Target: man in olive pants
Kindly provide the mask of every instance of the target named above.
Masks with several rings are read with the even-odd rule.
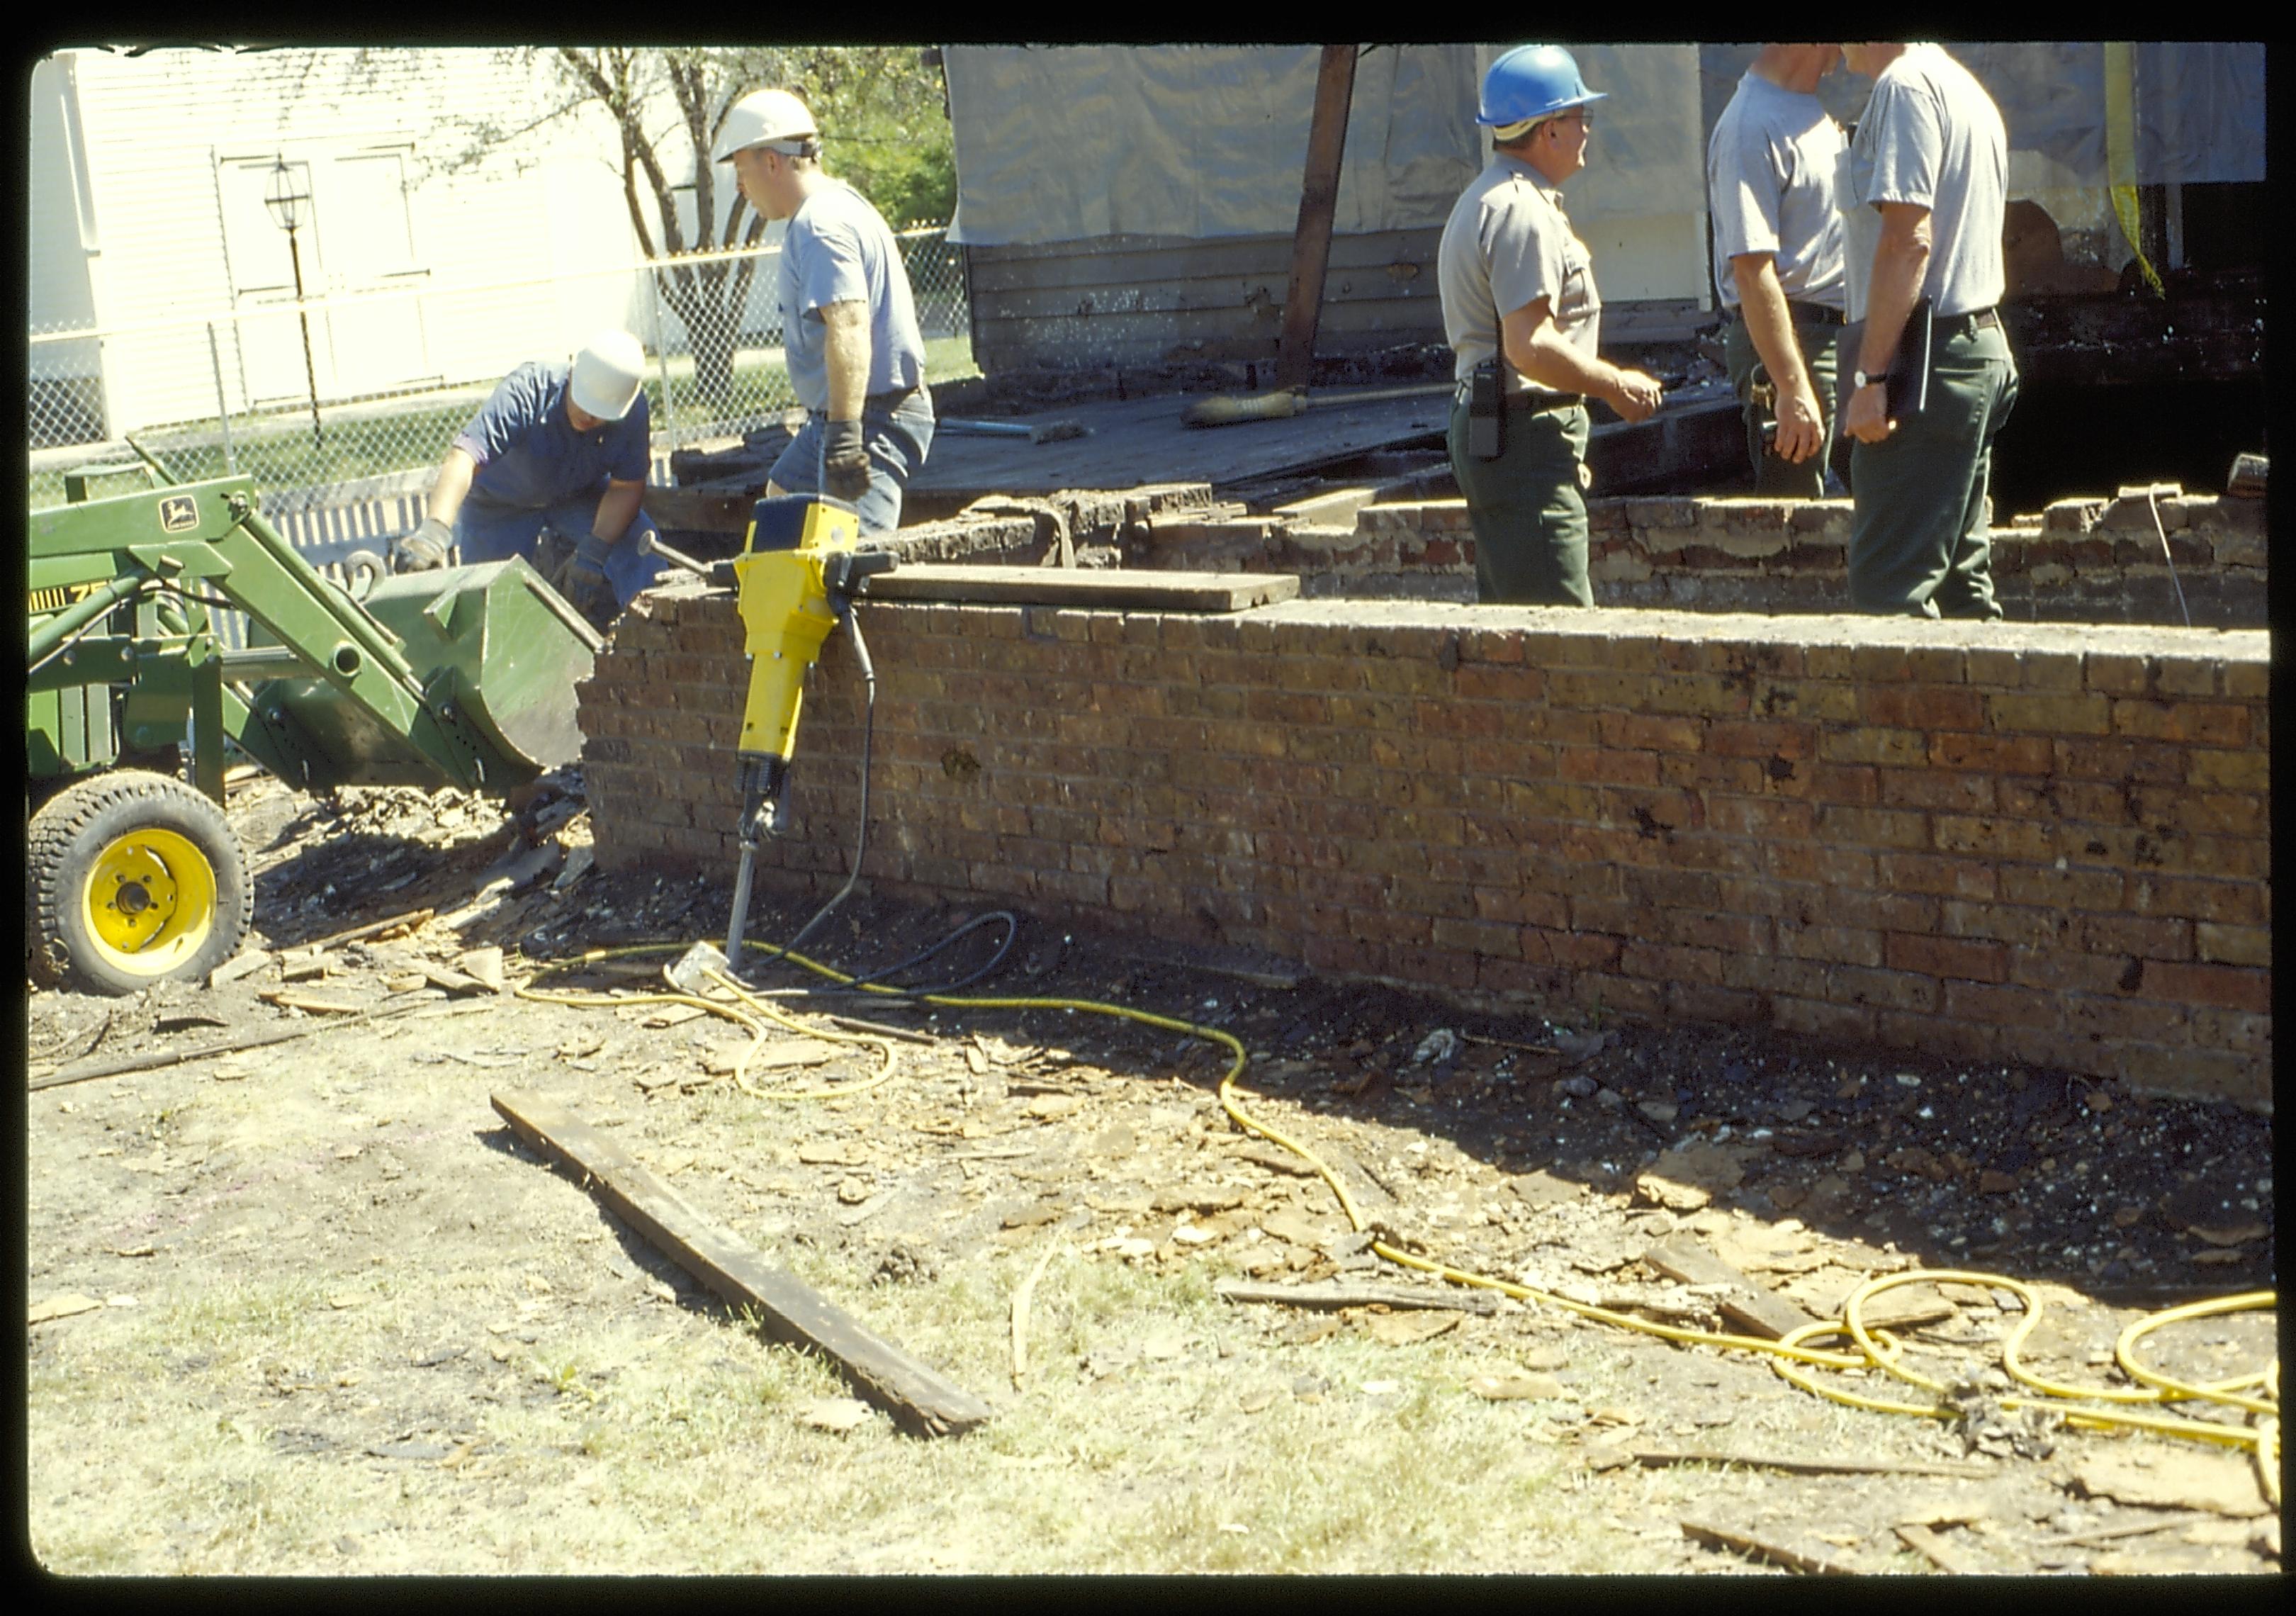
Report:
[[[1709,144],[1707,173],[1714,275],[1719,300],[1729,316],[1723,332],[1726,369],[1744,407],[1750,463],[1756,474],[1756,494],[1770,497],[1825,497],[1837,420],[1836,357],[1843,323],[1842,219],[1835,190],[1844,138],[1815,92],[1840,56],[1838,45],[1771,43],[1763,45],[1716,124]],[[1767,377],[1775,396],[1766,406],[1752,396],[1758,365]]]
[[[1476,122],[1493,132],[1491,161],[1456,202],[1438,246],[1438,289],[1458,385],[1447,432],[1451,463],[1475,533],[1479,603],[1593,606],[1587,571],[1588,395],[1602,398],[1626,421],[1646,420],[1661,401],[1657,379],[1598,357],[1601,307],[1590,254],[1562,210],[1560,185],[1583,168],[1589,139],[1587,106],[1603,96],[1587,86],[1570,53],[1556,45],[1524,45],[1500,56],[1486,75]],[[1472,423],[1478,373],[1481,373],[1495,441],[1478,445]]]
[[[1862,611],[1931,618],[2000,619],[1990,570],[1988,481],[1992,443],[2017,398],[2017,371],[1996,308],[2005,286],[2001,245],[2005,203],[2006,134],[1997,109],[1974,77],[1935,44],[1844,44],[1843,60],[1851,71],[1875,78],[1875,90],[1848,151],[1842,193],[1852,317],[1866,321],[1842,428],[1852,439],[1853,519],[1848,562],[1852,603]],[[1899,421],[1889,417],[1887,385],[1907,318],[1924,297],[1933,310],[1931,374],[1924,407]]]

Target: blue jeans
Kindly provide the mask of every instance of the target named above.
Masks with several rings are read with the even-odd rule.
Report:
[[[591,532],[603,488],[540,508],[504,508],[465,498],[454,528],[461,563],[473,565],[518,555],[533,563],[539,535],[545,525],[576,546]],[[660,555],[641,553],[637,542],[642,535],[657,531],[652,519],[641,509],[609,553],[604,572],[614,590],[618,606],[626,609],[635,596],[653,583],[666,564]]]
[[[905,487],[922,465],[934,432],[935,420],[929,391],[922,386],[890,410],[865,400],[862,419],[863,436],[870,463],[870,487],[857,502],[862,533],[887,531],[898,526]],[[769,480],[788,493],[820,492],[825,412],[809,412],[807,421],[772,466]]]

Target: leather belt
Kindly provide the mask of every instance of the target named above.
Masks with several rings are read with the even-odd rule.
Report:
[[[1832,325],[1847,324],[1845,314],[1841,310],[1816,304],[1790,299],[1787,305],[1791,319],[1800,322]],[[1743,322],[1742,306],[1730,310],[1732,318]]]
[[[1933,330],[1940,330],[1949,334],[1966,334],[1980,329],[1998,329],[2002,324],[1997,308],[1988,308],[1959,315],[1938,316],[1933,323]]]
[[[1510,395],[1507,400],[1507,408],[1512,412],[1530,414],[1575,407],[1584,404],[1584,394],[1550,394],[1521,392]]]

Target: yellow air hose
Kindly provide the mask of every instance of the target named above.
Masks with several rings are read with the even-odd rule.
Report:
[[[1840,1318],[1803,1326],[1777,1340],[1667,1325],[1443,1263],[1404,1249],[1371,1225],[1343,1180],[1310,1147],[1248,1112],[1238,1095],[1250,1055],[1240,1040],[1221,1029],[1117,1004],[1055,997],[981,997],[912,992],[863,981],[794,951],[776,956],[858,991],[951,1008],[1080,1011],[1188,1035],[1223,1046],[1232,1058],[1217,1090],[1221,1108],[1237,1127],[1293,1153],[1332,1192],[1354,1232],[1373,1235],[1369,1251],[1399,1267],[1683,1345],[1759,1353],[1789,1382],[1834,1402],[1869,1411],[1926,1418],[1962,1418],[1948,1385],[1906,1365],[1905,1345],[1887,1330],[1866,1325],[1862,1314],[1874,1298],[1893,1288],[1918,1284],[1955,1283],[2010,1292],[2023,1303],[2023,1317],[2001,1346],[2003,1371],[2038,1396],[2001,1398],[2005,1410],[2042,1409],[2083,1428],[2137,1431],[2240,1448],[2253,1456],[2267,1500],[2279,1506],[2278,1360],[2260,1370],[2212,1384],[2184,1382],[2139,1364],[2133,1350],[2139,1340],[2170,1325],[2218,1315],[2276,1308],[2276,1292],[2259,1291],[2169,1308],[2140,1318],[2121,1333],[2113,1358],[2135,1386],[2083,1387],[2050,1381],[2025,1366],[2019,1352],[2039,1324],[2046,1301],[2035,1287],[2005,1275],[1959,1269],[1914,1269],[1869,1279],[1847,1298]],[[609,1006],[656,1003],[693,1005],[750,1029],[753,1041],[737,1062],[734,1077],[743,1092],[763,1098],[791,1100],[840,1097],[877,1087],[891,1077],[894,1057],[890,1042],[824,1030],[796,1021],[714,970],[709,974],[734,995],[734,1004],[671,991],[608,994],[518,988],[520,997],[564,1005]],[[866,1081],[794,1093],[754,1088],[743,1073],[767,1037],[767,1022],[820,1038],[878,1046],[884,1067]],[[1877,1373],[1931,1392],[1931,1402],[1898,1401],[1821,1382],[1794,1365],[1842,1373]],[[2250,1414],[2257,1423],[2242,1425],[2097,1407],[2171,1402],[2207,1403]],[[535,979],[615,957],[683,952],[681,944],[644,944],[592,951],[545,965]],[[1805,1343],[1824,1338],[1844,1339],[1855,1350],[1827,1350]],[[774,953],[772,946],[750,939],[748,948]]]

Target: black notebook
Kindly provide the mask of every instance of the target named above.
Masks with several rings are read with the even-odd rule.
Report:
[[[1888,418],[1900,422],[1920,414],[1925,406],[1931,370],[1932,307],[1930,298],[1920,298],[1906,317],[1894,357],[1890,363],[1885,391]]]

